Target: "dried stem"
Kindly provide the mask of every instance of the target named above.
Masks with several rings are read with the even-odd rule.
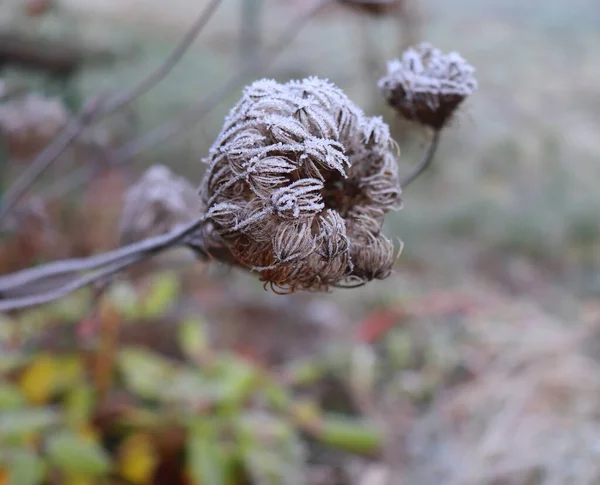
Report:
[[[249,62],[256,54],[260,47],[261,41],[261,15],[263,11],[263,6],[264,0],[241,0],[241,18],[240,51],[241,63]]]
[[[239,71],[215,92],[172,119],[121,147],[115,154],[115,162],[119,164],[128,161],[133,157],[151,147],[163,142],[172,137],[185,131],[201,120],[218,106],[220,102],[241,85],[250,76],[260,72],[268,66],[295,38],[306,23],[326,5],[333,0],[319,0],[307,12],[290,26],[284,29],[279,38],[256,59],[248,62],[244,68]]]
[[[86,104],[79,114],[67,124],[63,130],[33,161],[7,192],[0,206],[0,222],[42,174],[50,167],[81,133],[83,129],[109,114],[114,112],[128,104],[154,87],[168,75],[179,61],[208,22],[222,0],[212,0],[181,40],[175,49],[159,67],[130,90],[107,98],[101,95],[91,102]]]
[[[53,290],[36,295],[18,298],[4,300],[0,300],[0,312],[21,309],[48,303],[63,297],[72,292],[115,274],[125,268],[145,258],[144,253],[128,258],[118,263],[109,265],[90,274],[76,279]]]
[[[7,293],[18,289],[22,294],[24,285],[35,286],[43,280],[92,269],[98,269],[91,274],[74,279],[50,291],[19,298],[0,298],[0,311],[6,311],[24,308],[50,302],[66,295],[80,288],[112,275],[125,268],[173,247],[184,244],[188,236],[197,231],[206,220],[206,215],[202,215],[182,228],[174,230],[166,234],[141,241],[103,254],[95,257],[65,260],[11,274],[0,278],[0,291]]]
[[[439,145],[439,141],[441,136],[441,130],[436,130],[421,161],[414,170],[400,181],[400,185],[402,189],[403,189],[411,183],[423,173],[431,164],[435,156],[435,154]]]

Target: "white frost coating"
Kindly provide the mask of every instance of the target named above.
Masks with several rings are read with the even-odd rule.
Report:
[[[473,93],[477,88],[477,82],[474,76],[475,69],[455,51],[445,55],[438,49],[427,43],[423,43],[416,47],[407,49],[404,53],[401,60],[397,59],[389,62],[387,73],[379,82],[379,88],[385,91],[401,84],[404,89],[408,98],[416,94],[456,95],[466,97]]]
[[[393,262],[392,249],[380,233],[385,213],[401,205],[393,148],[388,126],[379,117],[369,118],[338,88],[326,80],[312,78],[280,84],[272,80],[260,80],[245,89],[241,99],[228,114],[221,132],[205,160],[209,165],[199,194],[207,208],[214,241],[219,240],[241,264],[260,273],[262,280],[281,290],[307,289],[321,290],[350,278],[354,283],[387,276]]]

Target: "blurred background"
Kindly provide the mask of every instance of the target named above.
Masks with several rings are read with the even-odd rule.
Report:
[[[288,46],[278,36],[295,29],[312,4],[305,0],[225,0],[167,79],[131,104],[83,131],[71,148],[54,164],[4,222],[0,247],[0,272],[5,273],[55,259],[93,254],[117,246],[124,194],[146,167],[160,162],[199,186],[204,168],[201,162],[244,84],[266,76],[282,81],[314,75],[331,79],[370,115],[383,115],[400,146],[399,173],[408,173],[426,147],[427,132],[398,118],[378,93],[377,81],[406,47],[425,39],[446,52],[456,50],[477,68],[478,88],[445,131],[433,167],[403,193],[404,209],[387,217],[386,234],[405,243],[392,277],[359,289],[320,294],[274,295],[251,275],[217,265],[193,264],[183,255],[143,265],[101,289],[86,289],[52,305],[0,316],[0,485],[70,484],[333,485],[432,484],[473,485],[600,484],[600,190],[600,4],[592,0],[462,0],[404,0],[388,12],[335,0],[311,16]],[[2,193],[90,97],[128,89],[163,62],[208,1],[108,0],[0,0],[0,189]],[[175,136],[152,143],[125,160],[119,147],[174,118],[182,123]],[[253,62],[255,67],[200,120],[180,114],[210,98],[232,77]],[[255,60],[267,48],[268,66]]]

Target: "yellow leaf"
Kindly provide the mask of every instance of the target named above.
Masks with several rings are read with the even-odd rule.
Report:
[[[150,482],[157,464],[157,455],[153,445],[151,436],[144,434],[137,434],[128,438],[121,447],[119,463],[119,472],[122,477],[132,483],[143,485]]]
[[[32,362],[25,370],[21,376],[20,385],[22,392],[29,401],[34,404],[45,404],[52,398],[53,394],[70,386],[75,387],[83,375],[83,370],[81,360],[73,356],[56,356],[46,353],[42,353],[35,358]]]
[[[64,479],[63,485],[94,485],[94,480],[93,478],[78,476],[72,475],[74,476],[69,476]]]
[[[58,373],[55,361],[49,354],[40,354],[26,369],[23,373],[20,379],[20,386],[23,393],[30,402],[34,404],[43,404],[48,401],[55,387],[55,383]]]
[[[5,470],[0,468],[0,485],[8,485],[8,472]]]

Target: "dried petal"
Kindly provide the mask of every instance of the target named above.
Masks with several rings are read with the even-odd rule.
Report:
[[[280,217],[294,219],[301,217],[306,217],[312,215],[317,214],[325,208],[321,194],[323,187],[323,182],[316,179],[301,179],[275,191],[271,198],[275,211]]]

